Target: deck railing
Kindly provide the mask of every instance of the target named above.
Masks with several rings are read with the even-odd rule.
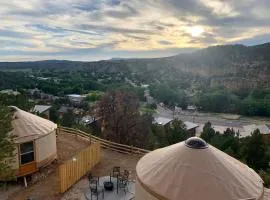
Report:
[[[116,151],[121,153],[132,154],[136,154],[143,155],[151,151],[140,148],[132,146],[121,144],[102,139],[93,135],[82,131],[78,129],[69,128],[65,127],[60,127],[59,126],[58,131],[67,133],[75,135],[84,139],[90,140],[92,142],[99,142],[101,146],[101,147]]]

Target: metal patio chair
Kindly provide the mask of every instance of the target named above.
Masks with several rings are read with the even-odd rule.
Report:
[[[102,198],[104,199],[104,189],[103,187],[98,185],[98,181],[94,179],[90,180],[90,186],[91,196],[91,200],[92,200],[92,196],[95,195],[93,196],[97,196],[97,200],[99,199],[99,194],[103,193],[102,194]]]
[[[91,180],[97,180],[99,186],[99,176],[93,176],[92,173],[89,173],[88,176],[89,183]]]
[[[128,181],[125,177],[121,176],[120,178],[120,175],[117,179],[117,194],[119,190],[120,189],[124,190],[125,194],[126,194],[127,191],[128,193]]]

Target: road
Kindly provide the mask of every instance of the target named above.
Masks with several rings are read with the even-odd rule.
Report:
[[[194,112],[182,111],[178,114],[174,114],[172,110],[162,107],[158,105],[157,111],[154,115],[154,117],[158,117],[158,116],[162,117],[171,118],[177,118],[183,121],[188,121],[193,122],[199,124],[204,124],[209,121],[214,125],[220,126],[237,127],[239,128],[246,125],[253,123],[252,121],[245,118],[244,119],[232,120],[222,118],[221,116],[217,114],[207,113]]]
[[[176,118],[180,119],[182,121],[189,121],[197,124],[200,125],[199,131],[201,130],[203,126],[206,122],[210,121],[213,126],[214,126],[216,130],[222,131],[226,129],[226,127],[234,128],[236,130],[243,131],[243,126],[249,125],[252,124],[270,124],[270,118],[262,118],[258,117],[254,118],[248,117],[241,117],[238,119],[227,119],[223,118],[224,116],[225,115],[214,113],[204,113],[196,111],[195,112],[183,111],[179,112],[181,113],[175,113],[171,110],[163,106],[157,105],[157,109],[155,115],[154,113],[154,117],[159,117],[172,118],[170,119]],[[145,91],[145,96],[149,104],[156,102],[154,98],[149,94],[149,90],[147,88]]]

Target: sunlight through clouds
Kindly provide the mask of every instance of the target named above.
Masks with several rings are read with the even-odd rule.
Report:
[[[189,27],[188,26],[187,31],[192,37],[199,37],[204,31],[203,27],[199,26],[191,26],[193,27]]]
[[[164,55],[175,54],[190,49],[198,49],[212,45],[232,43],[240,43],[244,41],[247,45],[258,37],[270,38],[270,22],[266,7],[270,5],[269,1],[265,0],[258,1],[250,0],[244,3],[239,1],[199,0],[192,0],[188,1],[182,0],[89,0],[29,0],[25,1],[17,0],[5,0],[0,2],[0,41],[6,41],[1,45],[2,51],[5,51],[5,55],[0,57],[3,61],[7,54],[15,59],[23,59],[35,51],[40,56],[33,56],[34,60],[50,57],[57,60],[56,53],[68,59],[79,59],[82,54],[90,59],[113,57],[120,51],[131,57],[141,56],[152,57],[154,52],[164,53]],[[94,55],[93,52],[99,52],[101,56]],[[83,50],[83,53],[78,54],[78,50]],[[247,14],[247,10],[252,11]]]

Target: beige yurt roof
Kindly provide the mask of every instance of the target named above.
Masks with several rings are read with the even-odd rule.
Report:
[[[245,200],[256,200],[263,199],[264,192],[263,181],[257,173],[246,165],[242,163],[223,152],[210,145],[206,144],[202,139],[194,137],[189,139],[185,142],[181,142],[164,148],[158,149],[147,154],[139,161],[136,168],[138,180],[145,190],[160,199],[164,200]]]
[[[19,143],[29,141],[40,137],[50,133],[57,128],[56,124],[48,120],[38,116],[22,110],[16,107],[12,106],[13,109],[15,110],[13,116],[12,122],[12,126],[13,130],[11,132],[12,135],[16,136],[15,141],[17,143]]]

